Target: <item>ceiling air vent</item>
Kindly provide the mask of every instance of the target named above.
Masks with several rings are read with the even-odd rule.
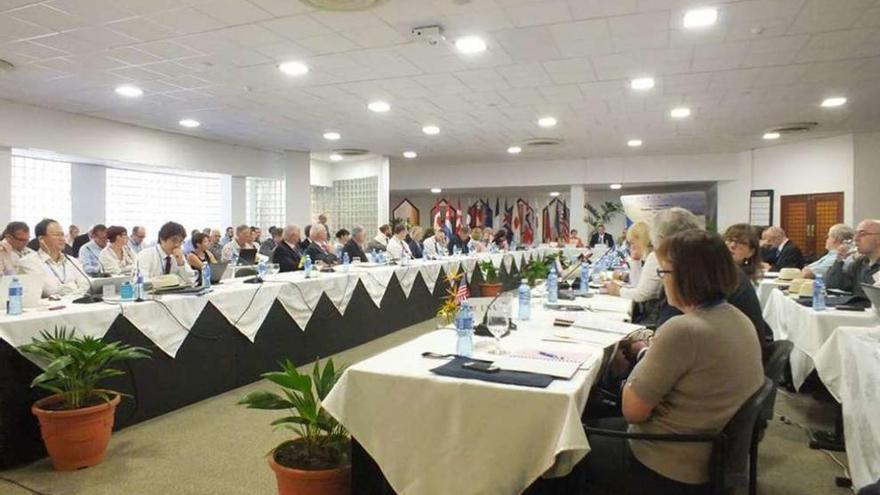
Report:
[[[0,74],[13,71],[15,67],[13,64],[5,60],[1,59],[0,60]]]
[[[352,157],[363,156],[369,154],[369,151],[364,149],[350,148],[346,148],[344,149],[336,149],[332,152],[346,157]]]
[[[323,10],[334,11],[352,11],[365,10],[375,6],[383,2],[385,0],[300,0],[307,5]]]
[[[555,138],[535,138],[527,140],[523,143],[524,146],[536,148],[541,147],[557,146],[562,144],[562,140]]]
[[[819,125],[815,122],[794,122],[792,123],[786,123],[767,129],[765,132],[769,133],[790,134],[809,132]]]

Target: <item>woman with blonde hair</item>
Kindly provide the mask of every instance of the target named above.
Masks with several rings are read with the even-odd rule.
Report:
[[[605,285],[609,294],[628,298],[638,303],[658,298],[662,287],[662,282],[656,273],[657,263],[651,240],[650,231],[647,223],[639,221],[632,225],[627,231],[627,239],[630,249],[630,272],[629,287],[623,287],[619,282],[610,282]]]

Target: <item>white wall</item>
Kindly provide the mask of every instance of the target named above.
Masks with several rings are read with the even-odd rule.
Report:
[[[753,151],[739,153],[733,170],[735,174],[735,180],[717,181],[717,224],[719,232],[723,232],[728,226],[738,223],[748,223],[750,216],[750,192],[752,188],[752,157]]]
[[[335,180],[346,180],[370,177],[377,177],[376,225],[381,225],[389,221],[390,167],[388,157],[380,156],[356,160],[351,160],[330,163],[315,159],[311,159],[310,174],[310,183],[315,186],[332,187]],[[313,218],[320,212],[312,212]]]
[[[11,148],[0,146],[0,225],[4,226],[11,218],[11,194],[8,192],[11,185]]]
[[[880,132],[854,134],[854,204],[853,217],[855,222],[868,218],[880,219]]]
[[[100,223],[106,223],[106,167],[80,163],[72,163],[71,168],[71,211],[73,224],[80,226],[82,232],[94,225]]]

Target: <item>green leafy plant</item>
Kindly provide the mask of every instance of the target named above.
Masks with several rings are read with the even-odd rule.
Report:
[[[114,363],[126,360],[150,358],[150,351],[144,348],[126,345],[118,342],[109,343],[90,336],[76,336],[75,328],[68,331],[65,327],[55,327],[54,332],[42,331],[40,339],[34,338],[32,343],[18,347],[21,352],[44,366],[44,371],[33,380],[31,386],[41,388],[60,395],[62,399],[61,408],[70,410],[82,408],[97,398],[108,402],[116,395],[125,395],[120,393],[96,388],[101,380],[122,375],[123,371],[110,367]]]
[[[584,207],[587,211],[587,216],[584,221],[591,226],[594,232],[598,227],[598,226],[608,224],[612,219],[623,211],[623,204],[607,201],[599,205],[598,209],[592,205],[588,204]]]
[[[564,270],[571,264],[564,256],[560,256],[560,252],[547,253],[542,259],[534,259],[527,263],[521,274],[522,277],[526,278],[529,285],[533,287],[538,279],[546,279],[550,272],[551,268],[558,259]]]
[[[498,272],[491,260],[486,260],[479,263],[479,267],[484,275],[484,282],[491,284],[499,283],[500,280]]]
[[[349,435],[343,426],[324,410],[321,404],[341,376],[342,369],[336,370],[332,359],[328,359],[322,369],[317,359],[311,374],[300,373],[290,359],[280,364],[282,371],[264,373],[262,377],[282,387],[281,394],[268,391],[256,391],[246,395],[237,403],[251,409],[272,410],[288,410],[289,415],[273,420],[271,426],[292,430],[299,438],[285,441],[272,450],[277,462],[288,467],[317,470],[336,468],[348,461],[350,443]]]

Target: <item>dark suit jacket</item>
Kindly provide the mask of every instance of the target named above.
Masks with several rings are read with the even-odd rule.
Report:
[[[343,253],[348,253],[349,258],[352,262],[356,259],[360,259],[360,261],[365,262],[369,261],[366,255],[360,245],[352,238],[344,245],[343,249]]]
[[[423,251],[421,243],[412,239],[408,242],[408,246],[412,254],[413,258],[423,258]]]
[[[802,269],[804,265],[804,259],[801,250],[789,239],[784,245],[781,250],[778,250],[778,256],[773,264],[770,271],[777,272],[784,268],[795,268]]]
[[[88,234],[84,233],[76,237],[72,246],[73,256],[79,256],[79,252],[81,247],[86,244],[90,241]]]
[[[312,259],[312,262],[320,261],[324,261],[326,263],[337,263],[338,259],[335,254],[325,251],[316,243],[310,243],[305,253],[307,255]]]
[[[448,243],[448,251],[451,255],[454,251],[454,247],[458,246],[461,252],[461,253],[468,254],[468,245],[471,237],[468,237],[463,240],[457,235],[454,235]]]
[[[589,246],[590,248],[594,247],[599,244],[604,244],[610,247],[614,247],[615,244],[613,236],[607,232],[601,237],[598,232],[592,235],[590,239]]]
[[[308,238],[304,238],[299,244],[300,250],[304,253],[308,248],[311,243],[311,242]]]
[[[302,252],[299,247],[291,248],[286,242],[282,241],[272,253],[272,261],[278,264],[281,272],[287,272],[299,269],[300,260],[302,256]]]

